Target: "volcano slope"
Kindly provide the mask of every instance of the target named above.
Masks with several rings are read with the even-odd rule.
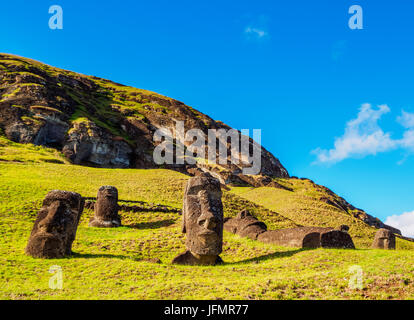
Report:
[[[247,239],[225,232],[222,258],[225,264],[214,267],[190,267],[171,265],[171,260],[179,253],[184,251],[184,237],[180,229],[181,216],[176,209],[181,209],[184,186],[190,175],[167,169],[98,168],[82,161],[77,165],[61,146],[50,143],[48,147],[33,144],[34,140],[28,141],[11,141],[13,130],[3,125],[0,135],[0,275],[1,282],[0,298],[5,299],[414,299],[414,243],[398,238],[396,251],[370,250],[369,246],[380,222],[353,207],[331,191],[306,179],[289,178],[287,174],[267,175],[274,187],[228,186],[224,192],[223,201],[225,217],[232,217],[245,208],[267,224],[269,229],[287,228],[302,225],[325,226],[349,225],[358,250],[321,249],[307,250],[274,246]],[[50,190],[59,189],[77,192],[85,197],[94,198],[101,185],[113,185],[119,189],[119,205],[137,205],[147,208],[135,212],[120,210],[123,226],[115,229],[88,228],[88,222],[93,213],[89,208],[84,210],[73,247],[74,255],[65,259],[42,260],[25,256],[24,250],[38,210],[44,197]],[[63,288],[55,291],[49,287],[50,271],[51,266],[60,266],[63,277]],[[348,268],[359,265],[363,271],[363,289],[352,289],[348,282],[354,275]],[[25,117],[36,119],[22,103],[13,121],[28,121],[27,131],[37,127]],[[10,87],[5,83],[1,99],[6,99],[1,115],[4,124],[10,105]],[[45,127],[47,121],[40,115],[38,131]],[[68,127],[62,138],[64,143],[72,130]],[[102,124],[101,128],[105,134],[111,131]],[[166,209],[157,211],[161,204]],[[28,137],[38,137],[29,132]]]
[[[370,250],[369,246],[376,229],[357,218],[327,206],[306,194],[318,194],[322,191],[309,182],[295,179],[285,179],[279,183],[294,185],[293,191],[271,188],[257,191],[272,193],[275,198],[280,193],[276,202],[262,201],[268,207],[277,207],[279,211],[272,211],[245,198],[261,202],[253,188],[236,188],[224,192],[223,202],[226,217],[234,216],[241,209],[248,209],[272,229],[294,227],[298,225],[324,225],[343,222],[350,224],[357,250],[322,249],[306,250],[272,246],[224,232],[223,265],[214,267],[190,267],[171,265],[173,257],[184,250],[184,237],[180,229],[181,216],[174,210],[161,212],[144,210],[136,212],[120,211],[124,226],[116,229],[88,228],[88,222],[94,211],[88,209],[84,211],[73,247],[74,255],[66,259],[43,260],[25,256],[24,251],[37,212],[45,195],[52,189],[72,190],[92,199],[101,185],[113,185],[118,188],[120,204],[145,203],[152,208],[154,203],[181,210],[184,185],[189,177],[181,173],[165,169],[118,169],[94,168],[70,164],[63,155],[52,149],[13,142],[2,136],[0,142],[0,275],[1,282],[0,298],[5,299],[414,299],[414,243],[397,238],[396,251]],[[61,266],[63,277],[63,290],[52,290],[49,286],[49,268],[55,265]],[[348,269],[357,264],[363,269],[363,290],[349,288],[349,280],[353,275]]]

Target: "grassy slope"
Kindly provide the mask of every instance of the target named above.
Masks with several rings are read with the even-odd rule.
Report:
[[[99,186],[106,184],[118,186],[121,200],[139,200],[181,207],[183,187],[188,177],[176,172],[164,170],[122,170],[100,169],[45,162],[44,158],[62,160],[61,156],[52,150],[22,145],[18,147],[4,139],[0,147],[0,250],[0,298],[5,299],[240,299],[284,299],[313,298],[318,299],[361,298],[414,298],[414,267],[412,263],[414,251],[406,250],[387,251],[360,249],[356,250],[302,250],[278,247],[240,238],[226,232],[224,236],[224,251],[221,256],[226,263],[222,266],[210,267],[187,267],[169,265],[172,258],[184,250],[184,236],[180,232],[180,215],[171,213],[121,213],[125,226],[117,229],[96,229],[87,227],[87,221],[92,212],[85,209],[73,248],[76,254],[69,258],[54,260],[39,260],[24,255],[24,249],[37,211],[45,194],[52,189],[63,189],[80,192],[84,196],[95,196]],[[273,228],[293,226],[291,221],[231,194],[225,193],[224,202],[226,215],[232,215],[243,207],[248,207]],[[348,268],[356,263],[364,269],[364,290],[352,290],[348,288]],[[49,268],[53,265],[62,266],[64,283],[63,290],[52,290],[48,288]],[[145,261],[150,258],[161,258],[161,265]],[[247,190],[238,190],[241,195],[246,196]],[[277,211],[287,215],[282,206]]]
[[[232,188],[231,192],[236,195],[272,210],[273,210],[290,219],[297,224],[305,226],[313,226],[336,227],[345,224],[350,226],[350,233],[353,238],[355,245],[360,248],[370,248],[377,229],[369,226],[360,220],[348,213],[324,202],[320,201],[320,198],[327,198],[334,199],[337,195],[329,195],[324,189],[319,187],[309,180],[291,179],[278,179],[277,181],[281,184],[294,190],[289,192],[288,190],[264,187],[259,188],[241,187]],[[414,243],[405,240],[397,239],[397,246],[401,249],[414,249]]]
[[[168,114],[172,112],[169,108],[161,104],[156,100],[170,101],[173,99],[148,90],[135,88],[119,84],[112,81],[91,76],[84,75],[47,65],[31,59],[8,54],[0,53],[0,70],[7,75],[14,76],[18,74],[26,74],[44,80],[46,80],[36,73],[44,72],[50,77],[64,76],[88,80],[96,84],[99,88],[93,91],[79,91],[63,83],[58,83],[58,87],[75,101],[77,106],[75,112],[71,115],[70,120],[71,124],[79,123],[83,123],[88,126],[89,122],[93,122],[100,127],[105,128],[114,135],[122,137],[127,142],[133,145],[136,141],[120,128],[120,124],[124,118],[139,120],[147,122],[146,117],[163,114]],[[3,99],[13,97],[25,86],[36,86],[40,88],[48,87],[48,90],[54,89],[54,84],[48,83],[43,85],[39,84],[22,83],[14,85],[15,91],[1,96],[0,101]],[[205,120],[206,116],[193,108],[189,107],[196,117]],[[25,118],[27,122],[36,122],[36,117],[32,115]],[[53,108],[42,106],[31,106],[41,108],[53,109]],[[19,70],[25,70],[18,72],[14,71],[17,66]],[[5,84],[4,87],[10,86]]]

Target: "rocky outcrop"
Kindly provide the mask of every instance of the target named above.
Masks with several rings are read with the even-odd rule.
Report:
[[[232,129],[220,121],[216,121],[179,101],[151,92],[125,86],[103,79],[82,75],[59,69],[28,59],[0,53],[0,127],[9,139],[22,143],[31,143],[55,148],[63,152],[68,159],[77,164],[109,168],[157,168],[152,156],[154,148],[160,143],[152,141],[155,132],[159,127],[167,128],[175,134],[177,121],[184,121],[184,131],[196,128],[201,130],[206,138],[209,129]],[[195,165],[178,164],[162,166],[190,174],[195,170],[212,174],[223,184],[245,184],[255,186],[281,186],[272,180],[276,177],[289,177],[288,172],[272,154],[262,147],[260,173],[255,176],[242,175],[242,169],[249,165],[245,159],[238,164],[211,165],[199,159]],[[187,147],[193,142],[180,139],[178,134],[174,143]],[[230,160],[230,142],[219,138],[218,144],[224,144],[228,151],[228,160]],[[247,138],[252,148],[258,147],[251,138]]]
[[[75,123],[72,128],[68,131],[67,136],[63,150],[64,155],[75,164],[89,164],[100,167],[128,168],[131,164],[131,159],[133,151],[126,141],[124,141],[122,137],[115,137],[110,134],[90,121],[79,123]]]

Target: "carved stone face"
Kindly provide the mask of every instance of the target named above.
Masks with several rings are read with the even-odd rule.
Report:
[[[83,211],[84,201],[80,194],[71,192],[55,190],[48,193],[43,202],[43,206],[39,212],[36,220],[26,249],[26,253],[35,257],[50,258],[59,258],[71,254],[71,247],[76,235],[76,232],[80,217]]]
[[[105,220],[110,220],[117,216],[118,212],[118,191],[115,187],[111,186],[103,186],[98,190],[97,200],[95,208],[95,215]]]
[[[97,199],[94,208],[95,215],[90,219],[89,226],[94,227],[104,227],[102,228],[119,227],[121,224],[121,219],[118,213],[118,191],[116,187],[110,186],[102,186],[99,190],[97,195]]]
[[[384,229],[379,229],[376,235],[373,243],[373,247],[379,249],[395,249],[395,236],[390,230]]]
[[[208,255],[212,256],[219,255],[222,251],[223,227],[223,208],[221,200],[222,193],[219,181],[215,178],[203,176],[198,176],[190,179],[187,184],[184,197],[183,220],[183,232],[187,234],[186,245],[188,250],[198,255]]]

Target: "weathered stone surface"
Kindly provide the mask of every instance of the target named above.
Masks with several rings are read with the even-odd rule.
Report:
[[[338,230],[329,230],[331,231],[322,232],[321,235],[321,247],[326,248],[334,248],[351,249],[355,249],[355,246],[351,237],[347,232],[345,232]]]
[[[227,219],[224,224],[224,228],[225,230],[238,235],[242,237],[247,237],[251,239],[256,240],[259,235],[267,230],[266,224],[260,221],[256,218],[251,215],[247,210],[242,210],[236,217],[231,219]]]
[[[222,250],[223,228],[223,207],[221,199],[222,195],[220,184],[218,180],[207,174],[206,175],[194,177],[188,180],[185,191],[183,209],[183,225],[182,232],[187,234],[186,241],[187,251],[174,259],[172,264],[199,265],[213,265],[222,260],[218,257]]]
[[[129,147],[128,143],[119,138],[114,137],[104,130],[93,123],[94,122],[86,121],[88,122],[75,123],[69,131],[68,137],[63,148],[63,152],[74,164],[90,164],[101,167],[124,168],[130,167],[130,160],[133,150]]]
[[[30,255],[37,258],[61,258],[71,254],[72,243],[75,239],[77,229],[80,218],[83,211],[84,201],[82,197],[77,193],[65,191],[55,190],[48,193],[43,202],[43,206],[39,212],[30,236],[26,249],[26,254]]]
[[[119,227],[121,224],[121,219],[118,213],[118,189],[112,186],[102,186],[99,190],[97,196],[97,200],[94,206],[95,215],[90,219],[89,226],[94,227]]]
[[[320,247],[329,248],[355,248],[352,239],[348,233],[349,227],[344,225],[338,227],[336,231],[332,228],[314,227],[301,227],[288,229],[274,230],[268,231],[265,224],[249,214],[247,211],[242,211],[234,218],[226,219],[224,225],[225,230],[243,237],[247,237],[251,239],[282,246],[305,248],[316,248]]]
[[[396,247],[396,238],[394,234],[389,230],[385,229],[379,229],[376,234],[372,245],[372,248],[379,249],[395,249]]]
[[[258,240],[264,242],[282,246],[302,248],[316,248],[320,247],[320,239],[321,233],[312,228],[300,227],[299,228],[285,229],[268,231],[260,234],[259,233]]]
[[[176,129],[176,121],[184,121],[185,131],[192,129],[200,129],[204,138],[208,137],[208,129],[229,131],[233,129],[222,122],[216,121],[179,101],[151,92],[126,87],[108,80],[82,75],[40,64],[26,58],[0,53],[0,128],[10,140],[22,143],[33,143],[55,148],[63,152],[68,159],[77,164],[109,168],[154,168],[160,166],[153,161],[152,153],[158,142],[154,142],[154,133],[159,128],[167,128],[173,133]],[[241,175],[242,169],[251,165],[246,157],[242,157],[241,162],[237,164],[230,163],[231,146],[224,136],[216,141],[221,146],[216,151],[217,156],[222,145],[226,148],[229,161],[219,167],[198,161],[193,166],[203,171],[207,171],[220,180],[223,184],[244,182],[260,186],[273,184],[272,177],[288,178],[289,174],[277,158],[248,137],[250,150],[261,150],[261,162],[259,174],[254,176]],[[186,171],[187,164],[168,164],[166,168],[181,171]],[[177,136],[176,142],[189,147],[193,142]],[[70,119],[77,115],[75,122]],[[136,107],[140,105],[139,112]]]

